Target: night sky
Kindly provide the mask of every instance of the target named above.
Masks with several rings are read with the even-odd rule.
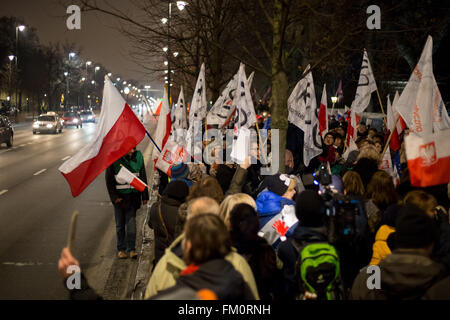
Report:
[[[116,19],[99,13],[89,12],[81,14],[81,30],[68,30],[66,26],[67,15],[66,8],[62,6],[58,0],[1,0],[0,9],[0,15],[13,16],[24,19],[26,23],[36,29],[41,44],[46,44],[50,42],[74,43],[82,48],[82,57],[102,64],[113,73],[114,76],[118,75],[122,78],[127,79],[133,79],[138,81],[142,84],[149,83],[154,88],[161,87],[162,83],[149,81],[147,76],[139,71],[139,67],[128,58],[128,48],[131,44],[126,37],[112,27],[118,23]],[[109,2],[120,7],[128,9],[130,8],[128,1],[120,0],[110,0]]]

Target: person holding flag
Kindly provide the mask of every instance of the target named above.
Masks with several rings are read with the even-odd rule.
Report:
[[[127,252],[131,258],[136,259],[137,255],[135,250],[136,234],[136,211],[140,208],[142,204],[146,205],[149,199],[145,166],[143,156],[141,152],[134,148],[124,156],[113,163],[106,171],[105,177],[108,191],[111,201],[114,207],[117,240],[118,258],[123,259],[127,258]],[[129,171],[138,178],[129,179],[121,174],[123,171],[127,172],[123,167]],[[138,181],[135,185],[134,180]],[[140,186],[145,187],[143,190]]]

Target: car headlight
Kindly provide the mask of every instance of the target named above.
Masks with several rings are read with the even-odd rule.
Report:
[[[88,119],[91,120],[93,119],[93,116],[88,116]]]
[[[78,123],[78,119],[74,119],[73,121],[74,123]]]
[[[47,124],[47,128],[52,128],[53,126],[53,124]]]
[[[33,125],[33,128],[38,128],[39,127],[39,123],[37,122],[36,121]]]

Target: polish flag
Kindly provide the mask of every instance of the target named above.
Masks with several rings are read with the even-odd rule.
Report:
[[[147,186],[143,181],[138,178],[126,168],[122,165],[121,168],[118,173],[116,177],[116,181],[121,184],[128,184],[140,192],[143,192]]]
[[[171,173],[170,168],[175,164],[182,163],[186,163],[189,158],[190,158],[186,150],[179,144],[173,140],[169,140],[165,145],[157,160],[155,164],[156,167],[165,173],[170,177]]]
[[[347,119],[348,124],[347,127],[347,138],[346,145],[349,146],[350,144],[350,139],[354,141],[356,141],[357,135],[357,127],[361,119],[361,117],[352,110],[350,110],[350,114],[348,118]]]
[[[400,142],[399,135],[395,121],[394,111],[393,110],[389,96],[386,98],[388,99],[387,104],[387,127],[390,132],[392,132],[392,134],[390,142],[390,147],[393,151],[397,151],[401,146]]]
[[[320,135],[321,135],[323,139],[325,135],[328,131],[328,126],[327,105],[326,84],[324,84],[324,86],[320,105],[319,114],[318,112],[319,127]]]
[[[414,133],[410,133],[405,139],[407,162],[411,181],[411,185],[419,187],[427,187],[450,182],[450,129],[440,131],[436,134],[424,135],[420,136]]]
[[[169,138],[172,129],[171,114],[168,97],[167,91],[165,88],[162,104],[160,110],[160,115],[158,121],[157,127],[154,136],[154,140],[157,146],[163,151],[165,145]],[[155,147],[152,154],[152,157],[155,162],[155,164],[160,154],[159,150]]]
[[[406,123],[399,113],[398,113],[396,105],[397,105],[399,99],[399,95],[398,91],[396,91],[392,105],[392,109],[394,114],[394,118],[397,124],[396,123],[398,135],[400,135],[407,127]],[[397,122],[397,118],[401,118],[398,120]]]
[[[59,170],[68,182],[70,186],[73,197],[77,196],[102,172],[117,160],[126,154],[140,142],[145,136],[145,128],[112,83],[108,77],[105,77],[105,84],[101,112],[98,124],[92,140],[76,154],[61,165]]]

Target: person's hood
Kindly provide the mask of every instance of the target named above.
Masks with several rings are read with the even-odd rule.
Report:
[[[421,297],[429,287],[437,281],[442,275],[444,270],[443,266],[433,261],[429,258],[423,255],[411,253],[400,253],[394,250],[394,253],[386,257],[379,265],[381,269],[381,289],[390,295],[388,296],[393,299],[417,299]]]
[[[234,268],[232,264],[224,259],[216,259],[207,262],[200,266],[193,274],[182,276],[179,279],[179,283],[187,286],[197,291],[203,289],[210,289],[217,295],[220,300],[226,300],[235,299],[241,295],[239,291],[243,287],[244,281],[242,277]]]
[[[326,227],[325,226],[317,228],[305,227],[300,225],[295,228],[295,229],[292,236],[296,241],[301,242],[328,242],[327,231]]]
[[[163,203],[169,206],[178,207],[184,202],[181,201],[170,197],[166,195],[162,197],[162,203]]]
[[[272,215],[281,211],[284,205],[295,205],[295,201],[280,196],[270,191],[262,191],[256,199],[257,211],[260,216],[268,215]]]

